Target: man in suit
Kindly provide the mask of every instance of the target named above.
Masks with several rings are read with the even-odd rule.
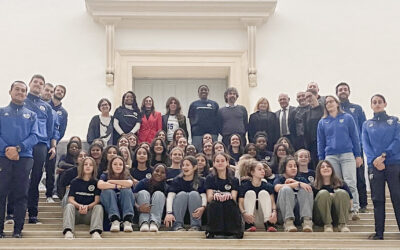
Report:
[[[279,122],[279,129],[281,138],[282,136],[287,137],[293,144],[293,140],[295,135],[295,121],[294,116],[295,110],[296,108],[292,106],[289,106],[290,99],[288,95],[282,92],[279,96],[278,101],[280,105],[281,109],[275,112]]]

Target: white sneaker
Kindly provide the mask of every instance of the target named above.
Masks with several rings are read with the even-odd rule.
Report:
[[[352,214],[352,219],[353,221],[360,220],[359,212],[357,211],[353,211]]]
[[[100,235],[97,231],[93,233],[91,237],[93,238],[91,239],[102,239],[101,235]]]
[[[133,232],[132,223],[128,221],[125,221],[123,224],[124,232]]]
[[[151,222],[149,227],[149,231],[152,232],[158,232],[158,227],[156,223],[155,222]]]
[[[64,236],[65,240],[66,239],[72,240],[74,238],[74,234],[70,231],[67,231]]]
[[[59,199],[59,196],[57,194],[53,194],[52,197],[54,199]]]
[[[46,191],[46,187],[41,181],[39,184],[39,191]]]
[[[52,197],[47,197],[46,202],[49,203],[55,203],[55,202]]]
[[[110,229],[111,232],[119,232],[120,230],[120,222],[118,220],[114,220],[116,221],[113,221]]]
[[[141,225],[140,230],[140,232],[149,232],[150,228],[149,229],[149,224],[146,222],[145,222]]]

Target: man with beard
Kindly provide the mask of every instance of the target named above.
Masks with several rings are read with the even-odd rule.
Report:
[[[55,110],[58,116],[59,126],[59,130],[60,136],[59,141],[63,138],[65,133],[68,121],[68,112],[63,108],[61,100],[65,97],[66,93],[66,87],[62,85],[56,85],[54,89],[54,93],[52,99],[50,100],[50,104],[53,109],[54,110]]]
[[[211,134],[213,141],[217,141],[218,137],[218,127],[216,126],[219,107],[218,103],[212,100],[208,99],[209,89],[207,85],[200,85],[198,89],[198,94],[200,99],[193,102],[190,105],[188,113],[188,117],[190,121],[191,129],[192,144],[195,146],[198,152],[201,152],[203,144],[202,139],[203,135],[207,133]]]
[[[303,120],[305,112],[309,109],[309,105],[306,100],[306,96],[305,98],[306,93],[304,92],[298,92],[296,95],[296,99],[299,105],[295,110],[294,112],[295,132],[293,136],[293,145],[296,151],[300,149],[305,147],[304,136],[304,124]]]
[[[225,102],[227,103],[225,107],[220,108],[218,112],[218,116],[219,132],[222,136],[222,141],[226,146],[230,145],[230,136],[234,134],[240,135],[241,139],[241,145],[244,146],[246,145],[246,133],[248,129],[248,115],[247,111],[245,107],[241,105],[237,105],[236,102],[239,96],[236,88],[230,86],[224,93]]]
[[[319,93],[319,88],[317,83],[315,82],[310,82],[307,86],[307,91],[309,91],[315,96],[316,96],[317,99],[320,104],[322,104],[323,107],[325,107],[325,96],[320,96]]]
[[[352,115],[356,124],[360,138],[361,142],[361,136],[363,123],[367,120],[364,112],[361,106],[353,103],[349,103],[350,88],[348,84],[344,82],[340,82],[336,87],[336,94],[340,101],[340,106],[343,111]],[[360,212],[364,213],[368,212],[367,207],[367,197],[366,184],[364,172],[365,172],[365,167],[363,163],[361,166],[357,168],[357,189],[359,194]],[[361,155],[363,158],[363,153]]]

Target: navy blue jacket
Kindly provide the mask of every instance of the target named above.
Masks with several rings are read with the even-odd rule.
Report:
[[[37,144],[38,140],[38,129],[37,114],[29,110],[22,105],[18,105],[11,103],[6,107],[0,108],[0,157],[5,157],[5,149],[10,146],[20,146],[21,150],[18,156],[28,158],[32,158],[32,147]]]
[[[59,137],[58,141],[59,141],[64,137],[68,121],[68,113],[62,106],[62,104],[55,106],[52,100],[50,100],[50,105],[55,112],[56,110],[57,116],[58,114],[59,130]]]
[[[383,153],[386,153],[386,159],[384,163],[389,165],[396,164],[400,164],[400,125],[398,117],[387,115],[385,111],[380,113],[376,113],[373,118],[367,121],[363,124],[362,133],[362,138],[364,151],[367,157],[367,161],[369,168],[373,168],[372,162]]]
[[[25,107],[32,111],[36,113],[38,122],[38,143],[43,143],[47,145],[47,143],[53,136],[54,123],[52,109],[50,105],[46,102],[42,100],[37,96],[33,95],[29,93],[25,101]]]
[[[346,102],[341,102],[340,105],[343,111],[344,111],[352,116],[356,124],[360,138],[360,142],[361,140],[362,128],[363,124],[366,120],[366,117],[364,112],[361,106],[356,104],[351,103],[348,101]]]
[[[318,155],[320,160],[324,160],[327,155],[334,155],[352,152],[356,158],[361,156],[360,140],[358,132],[353,118],[350,114],[344,113],[338,113],[338,115],[334,118],[330,116],[321,119],[318,124],[317,135]]]

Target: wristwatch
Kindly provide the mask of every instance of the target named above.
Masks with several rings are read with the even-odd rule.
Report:
[[[21,147],[20,146],[16,146],[16,149],[18,153],[21,152]]]

